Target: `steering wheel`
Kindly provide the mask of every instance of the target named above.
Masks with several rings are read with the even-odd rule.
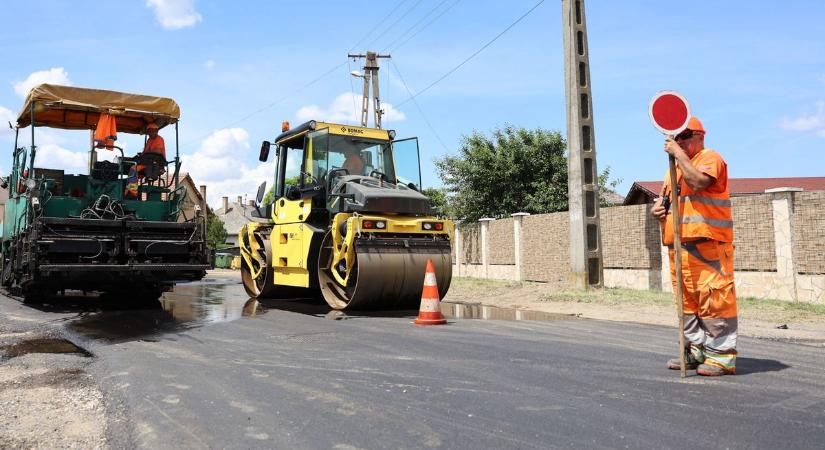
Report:
[[[142,172],[146,181],[149,182],[153,182],[159,179],[161,175],[165,172],[167,162],[161,153],[151,153],[143,152],[137,160],[137,164],[143,166]]]

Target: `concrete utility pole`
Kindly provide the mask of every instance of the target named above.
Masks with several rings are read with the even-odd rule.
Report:
[[[570,232],[570,245],[571,281],[574,286],[582,288],[603,286],[603,270],[600,223],[598,175],[596,159],[587,37],[584,0],[562,0],[562,17],[566,95],[569,164],[568,181]]]
[[[383,114],[380,104],[379,90],[378,63],[378,58],[391,58],[391,55],[380,55],[374,52],[368,52],[365,54],[348,54],[348,57],[355,59],[360,58],[365,58],[364,73],[360,74],[356,72],[352,72],[353,76],[363,78],[363,95],[362,100],[361,123],[361,127],[367,127],[368,119],[370,81],[372,78],[373,98],[374,103],[373,105],[375,117],[375,128],[382,129],[381,118]]]

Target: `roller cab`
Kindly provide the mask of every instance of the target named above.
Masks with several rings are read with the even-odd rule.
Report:
[[[452,221],[434,217],[427,197],[420,192],[420,170],[417,138],[395,140],[395,131],[311,121],[291,129],[287,128],[273,143],[263,142],[260,160],[266,161],[272,152],[276,163],[275,182],[271,192],[273,203],[263,204],[265,184],[258,189],[258,220],[242,228],[239,237],[244,285],[250,296],[265,298],[283,298],[320,293],[330,306],[336,309],[395,309],[416,307],[419,301],[427,260],[432,260],[435,266],[441,295],[446,294],[451,278],[451,245],[454,228]]]

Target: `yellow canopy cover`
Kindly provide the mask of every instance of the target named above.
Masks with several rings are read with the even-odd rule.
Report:
[[[180,116],[180,109],[177,103],[169,98],[157,97],[103,90],[47,84],[42,84],[35,87],[30,91],[18,116],[17,125],[21,129],[31,124],[31,105],[34,104],[34,118],[35,126],[43,126],[66,129],[93,129],[97,126],[100,113],[108,113],[117,116],[117,131],[136,134],[145,132],[146,124],[154,122],[161,128],[172,123],[176,123]]]

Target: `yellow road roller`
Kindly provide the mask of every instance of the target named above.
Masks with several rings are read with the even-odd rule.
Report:
[[[453,222],[433,216],[428,198],[420,192],[421,176],[418,140],[414,138],[396,140],[393,130],[310,121],[292,128],[285,122],[280,135],[273,142],[263,141],[259,160],[267,161],[274,152],[275,174],[270,202],[263,202],[266,182],[258,188],[254,221],[242,228],[239,235],[242,278],[247,293],[254,298],[281,299],[321,295],[333,309],[408,309],[418,307],[427,260],[433,261],[441,297],[445,295],[451,283],[451,242],[454,232]]]

